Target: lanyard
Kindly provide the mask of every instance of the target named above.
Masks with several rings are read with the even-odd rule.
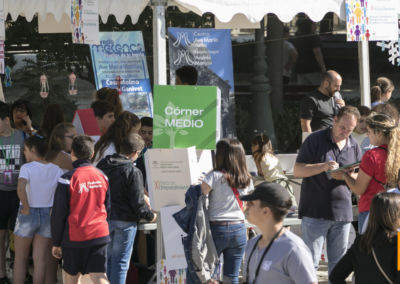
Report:
[[[255,276],[253,282],[255,284],[258,276],[261,265],[265,256],[269,250],[272,245],[274,241],[279,235],[281,232],[283,228],[283,225],[280,229],[274,236],[265,250],[261,257],[256,269]],[[260,237],[256,242],[250,254],[247,262],[246,277],[247,278],[249,278],[249,266],[251,258],[258,244],[258,243],[262,237]]]

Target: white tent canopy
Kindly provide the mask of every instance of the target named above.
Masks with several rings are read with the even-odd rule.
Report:
[[[324,0],[320,1],[312,0],[230,0],[175,0],[174,3],[178,6],[194,12],[200,15],[209,12],[213,14],[222,22],[229,22],[235,14],[241,13],[245,15],[251,23],[260,22],[265,15],[269,13],[275,14],[283,22],[290,22],[296,14],[303,12],[307,14],[312,20],[316,22],[321,20],[327,12],[333,12],[338,15],[341,19],[345,19],[345,0]]]
[[[345,20],[345,0],[250,0],[98,0],[98,10],[103,22],[107,21],[109,15],[114,14],[118,23],[123,23],[127,15],[131,17],[132,23],[136,23],[140,15],[147,5],[153,5],[153,32],[154,80],[155,84],[166,84],[166,54],[165,31],[165,5],[177,5],[183,12],[192,11],[200,15],[208,12],[212,13],[222,22],[228,22],[237,14],[242,14],[252,23],[259,22],[267,13],[274,13],[282,22],[289,22],[297,13],[304,12],[314,21],[320,21],[326,13],[333,12],[341,18]],[[10,14],[13,20],[17,19],[19,15],[25,16],[30,22],[36,13],[43,21],[49,13],[53,15],[56,21],[60,21],[64,14],[69,17],[71,12],[70,10],[71,0],[3,0],[5,13]],[[369,62],[367,41],[359,44],[361,91],[361,104],[370,105],[369,96]]]
[[[222,22],[228,22],[236,14],[244,14],[251,23],[260,22],[265,15],[269,13],[274,13],[284,22],[290,21],[294,16],[300,12],[306,13],[313,21],[320,21],[326,13],[333,12],[338,15],[341,19],[345,19],[345,0],[325,0],[321,1],[309,0],[285,0],[283,4],[281,0],[179,0],[173,1],[169,1],[169,5],[175,5],[184,11],[192,11],[200,15],[207,12],[211,12]],[[10,14],[13,20],[16,20],[19,15],[24,15],[29,22],[36,13],[44,19],[47,14],[52,14],[58,22],[63,14],[70,15],[70,0],[4,0],[4,4],[5,12]],[[111,14],[115,15],[118,23],[123,23],[128,14],[131,18],[133,23],[136,23],[143,10],[150,2],[150,0],[98,0],[99,6],[99,13],[103,21],[107,21],[108,16]]]
[[[30,22],[36,13],[44,20],[48,14],[52,14],[58,22],[60,21],[64,13],[69,17],[71,13],[71,0],[4,0],[4,10],[6,14],[10,14],[13,20],[17,19],[19,15],[23,15]],[[129,15],[133,23],[137,22],[140,15],[146,6],[149,4],[150,0],[98,0],[98,4],[99,14],[104,22],[106,22],[110,14],[115,15],[117,22],[122,24],[127,16]]]

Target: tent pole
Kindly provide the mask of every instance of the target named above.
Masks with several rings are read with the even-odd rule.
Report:
[[[153,8],[153,61],[154,83],[156,85],[167,85],[167,77],[166,72],[167,68],[166,53],[166,39],[165,16],[165,8],[167,5],[168,0],[152,0],[151,5]]]
[[[363,105],[369,107],[371,106],[370,91],[370,77],[369,54],[369,42],[367,41],[359,41],[358,44],[359,71],[360,81],[361,101],[361,105]]]

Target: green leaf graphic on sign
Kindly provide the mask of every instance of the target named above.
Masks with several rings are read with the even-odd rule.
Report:
[[[157,127],[161,127],[162,129],[158,128],[154,130],[153,135],[156,136],[161,136],[159,135],[165,134],[170,137],[169,138],[169,148],[173,148],[175,144],[175,137],[178,132],[181,135],[188,135],[189,133],[185,130],[174,127],[168,122],[173,121],[181,120],[183,121],[187,120],[191,120],[191,115],[185,115],[177,116],[173,110],[171,115],[166,115],[165,118],[160,115],[154,115],[154,123]],[[171,102],[169,101],[167,105],[170,109],[175,110],[175,105]]]
[[[217,133],[216,125],[217,115],[217,88],[208,86],[156,86],[154,90],[154,129],[153,127],[154,142],[153,146],[156,148],[181,148],[193,146],[200,147],[200,149],[215,149],[216,138],[208,138],[211,137],[216,137]]]
[[[154,115],[154,122],[153,120],[154,125],[160,128],[163,128],[164,126],[164,118],[162,116],[158,115]],[[159,135],[161,135],[160,133]]]

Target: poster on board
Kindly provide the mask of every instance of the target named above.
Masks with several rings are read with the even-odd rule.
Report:
[[[170,27],[168,31],[169,59],[171,84],[175,84],[175,73],[178,68],[187,65],[195,67],[198,73],[197,85],[208,86],[217,86],[221,91],[221,118],[223,137],[230,137],[235,136],[235,120],[234,85],[232,51],[231,34],[230,29],[204,29],[174,28]]]
[[[196,150],[195,147],[181,149],[157,149],[153,148],[147,150],[144,156],[145,160],[146,176],[148,183],[148,189],[151,206],[154,210],[160,210],[161,207],[176,205],[185,206],[185,194],[190,185],[200,183],[200,179],[213,168],[212,159],[210,150]]]
[[[72,42],[78,44],[99,44],[99,25],[98,4],[98,0],[71,0],[71,14],[72,38]]]
[[[156,85],[154,88],[154,110],[153,133],[153,148],[185,148],[194,146],[198,149],[215,149],[216,143],[220,136],[220,97],[218,89],[212,86],[162,86]]]
[[[183,236],[186,236],[186,234],[177,223],[173,217],[173,213],[174,214],[182,209],[184,206],[170,206],[162,207],[160,211],[161,223],[162,230],[163,234],[164,247],[166,262],[166,266],[170,269],[179,269],[186,268],[187,264],[183,246],[182,242],[176,240],[180,240]]]
[[[393,40],[397,40],[397,20],[398,22],[397,12],[398,0],[346,0],[345,6],[346,10],[347,41],[370,41]]]
[[[153,116],[151,88],[142,33],[139,31],[132,32],[100,32],[100,44],[90,46],[96,85],[97,90],[103,87],[115,88],[119,90],[124,110],[132,112],[140,117],[147,116]]]

